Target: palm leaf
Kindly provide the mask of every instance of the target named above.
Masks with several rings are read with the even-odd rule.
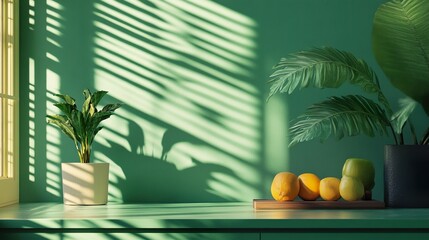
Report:
[[[306,51],[302,51],[297,53],[291,54],[289,58],[283,58],[274,68],[274,72],[270,77],[269,83],[272,84],[270,89],[269,98],[278,92],[291,94],[295,90],[309,87],[322,88],[337,88],[347,82],[358,85],[366,92],[375,93],[378,95],[378,99],[389,113],[391,112],[389,103],[381,91],[377,77],[375,73],[365,61],[357,58],[352,54],[348,52],[329,47],[316,48]]]
[[[389,125],[389,120],[383,110],[378,104],[371,100],[362,96],[356,95],[349,95],[341,97],[332,97],[327,100],[309,107],[303,115],[299,116],[290,129],[291,141],[290,146],[300,142],[308,141],[318,138],[323,141],[332,136],[340,139],[346,136],[354,136],[362,133],[369,136],[375,136],[377,133],[381,135],[387,135],[387,128]]]
[[[377,61],[393,85],[409,96],[422,104],[426,112],[429,113],[429,1],[425,0],[395,0],[386,3],[379,7],[374,17],[372,39],[374,53]]]

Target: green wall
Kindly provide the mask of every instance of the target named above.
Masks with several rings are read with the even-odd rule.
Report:
[[[20,39],[21,95],[20,178],[22,202],[45,201],[61,201],[60,163],[78,161],[72,142],[55,128],[46,124],[46,114],[54,113],[52,93],[62,92],[73,96],[81,103],[83,88],[109,91],[109,95],[100,103],[121,102],[125,105],[117,111],[117,115],[105,122],[105,128],[99,134],[93,147],[93,160],[111,163],[109,200],[120,202],[189,202],[212,201],[250,201],[254,198],[270,198],[269,187],[272,177],[278,171],[313,172],[321,177],[332,176],[340,177],[342,164],[347,157],[356,156],[372,159],[376,165],[377,176],[374,197],[380,200],[383,196],[382,175],[383,145],[392,141],[387,138],[354,137],[338,142],[331,140],[324,144],[314,141],[287,148],[287,123],[315,101],[330,95],[350,93],[359,90],[351,87],[334,90],[308,90],[289,96],[277,96],[268,103],[264,102],[268,91],[267,80],[273,65],[281,58],[292,52],[317,46],[332,46],[349,51],[366,60],[382,75],[371,53],[370,38],[373,13],[382,0],[258,0],[186,1],[178,0],[110,1],[104,0],[48,1],[25,1],[21,3],[20,18],[21,26]],[[388,96],[395,100],[400,94],[384,81],[383,86]]]

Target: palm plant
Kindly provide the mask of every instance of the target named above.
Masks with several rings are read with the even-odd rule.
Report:
[[[108,119],[122,104],[107,104],[99,111],[97,110],[97,106],[100,101],[107,93],[107,91],[97,91],[92,93],[86,88],[83,93],[85,100],[82,106],[82,110],[80,112],[76,104],[75,99],[67,95],[59,94],[53,94],[63,100],[63,101],[53,104],[64,114],[47,115],[48,122],[60,128],[62,132],[72,139],[75,145],[81,163],[90,163],[91,147],[96,134],[104,127],[98,125],[104,120]]]
[[[404,144],[403,127],[408,123],[415,144],[429,144],[429,128],[419,142],[413,126],[409,120],[410,115],[419,102],[429,114],[429,0],[393,0],[382,5],[377,11],[374,19],[373,38],[373,50],[377,60],[383,70],[395,86],[409,96],[400,100],[400,111],[393,112],[391,105],[383,93],[377,75],[364,60],[356,58],[353,54],[330,47],[316,48],[292,54],[287,58],[283,58],[274,68],[274,72],[270,77],[271,88],[268,98],[277,93],[292,93],[298,89],[313,87],[318,88],[337,88],[346,83],[357,85],[366,93],[375,94],[376,101],[362,95],[352,95],[337,97],[331,97],[326,100],[311,106],[300,116],[294,120],[290,129],[291,140],[290,145],[318,138],[325,141],[330,135],[340,139],[346,136],[352,136],[363,134],[370,136],[381,135],[386,135],[391,131],[395,144]]]

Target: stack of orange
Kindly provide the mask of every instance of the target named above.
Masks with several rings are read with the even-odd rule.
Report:
[[[321,180],[318,176],[312,173],[304,173],[298,176],[290,172],[279,172],[274,178],[272,182],[271,189],[271,193],[274,199],[278,201],[292,201],[298,196],[303,200],[310,201],[314,201],[320,197],[325,200],[330,201],[337,201],[340,197],[339,189],[340,181],[338,178],[332,177],[328,177]]]

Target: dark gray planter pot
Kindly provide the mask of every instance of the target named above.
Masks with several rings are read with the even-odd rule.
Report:
[[[386,206],[393,208],[429,208],[429,145],[385,145],[385,152],[384,175],[384,195]]]

